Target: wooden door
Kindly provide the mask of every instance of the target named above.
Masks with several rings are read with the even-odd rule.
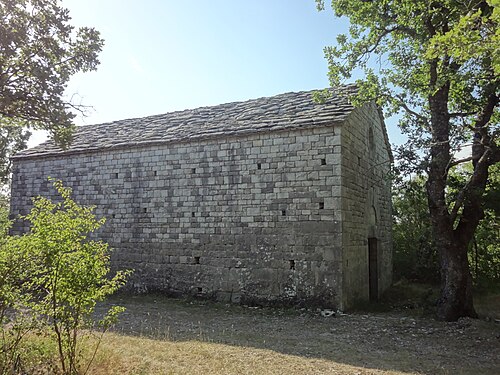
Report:
[[[369,295],[370,301],[378,301],[378,259],[377,238],[368,238],[369,266]]]

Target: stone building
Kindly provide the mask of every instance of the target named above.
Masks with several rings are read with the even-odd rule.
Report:
[[[71,148],[62,151],[50,141],[13,156],[11,215],[29,212],[32,195],[56,196],[47,176],[60,179],[73,190],[74,198],[81,203],[95,205],[97,214],[108,219],[97,235],[113,247],[112,263],[115,268],[135,269],[129,284],[133,289],[196,295],[245,303],[315,303],[344,310],[359,301],[375,298],[391,284],[392,268],[390,169],[391,151],[382,117],[374,103],[355,109],[341,96],[334,95],[321,104],[313,103],[312,92],[299,92],[252,100],[96,125],[78,127]],[[27,231],[27,223],[17,220],[13,229],[16,234]]]

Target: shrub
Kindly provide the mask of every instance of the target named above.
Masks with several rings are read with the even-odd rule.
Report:
[[[30,222],[31,226],[30,232],[21,236],[8,237],[3,243],[0,261],[1,269],[7,276],[3,281],[2,302],[8,307],[15,309],[17,316],[23,311],[27,309],[33,317],[51,330],[52,336],[57,344],[60,367],[62,374],[87,373],[90,363],[85,366],[80,363],[83,337],[99,327],[101,333],[109,328],[123,308],[115,306],[109,310],[102,320],[96,322],[92,316],[97,302],[118,290],[125,282],[129,271],[121,271],[110,277],[109,247],[101,241],[89,240],[88,235],[96,230],[104,224],[104,219],[97,219],[93,213],[94,207],[80,206],[71,197],[71,189],[64,187],[61,181],[55,180],[53,184],[63,200],[56,203],[47,198],[38,197],[33,200],[33,207],[30,213],[22,218]],[[12,261],[20,265],[23,271],[18,274],[13,271]],[[20,305],[14,301],[20,300]]]
[[[424,180],[418,177],[412,180],[405,181],[395,188],[393,198],[393,230],[394,252],[393,256],[394,274],[396,280],[403,278],[416,281],[434,283],[439,281],[439,264],[437,252],[432,239],[430,216],[428,211],[424,184]]]

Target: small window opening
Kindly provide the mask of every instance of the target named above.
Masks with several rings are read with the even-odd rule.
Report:
[[[281,216],[286,216],[286,210],[281,210]]]
[[[194,259],[194,264],[200,264],[200,256],[195,256]]]
[[[319,202],[319,208],[320,210],[324,209],[324,202]]]
[[[196,172],[196,168],[192,168],[191,170],[192,174],[195,174]]]
[[[261,163],[257,163],[257,169],[260,170],[262,169],[262,167]]]
[[[195,212],[191,212],[191,216],[194,217],[195,217]]]
[[[321,165],[326,165],[326,160],[327,159],[323,158],[321,160]]]
[[[114,178],[118,178],[118,173],[114,173],[113,176],[114,174]]]
[[[116,216],[113,212],[112,217],[113,219],[117,217]]]
[[[202,287],[197,287],[197,291],[198,293],[202,293]]]
[[[289,260],[289,269],[291,270],[295,270],[295,260]]]
[[[157,174],[157,171],[154,171],[154,175],[156,178]]]
[[[374,136],[373,130],[370,126],[369,131],[368,139],[369,143],[369,147],[370,151],[374,151],[375,147]]]
[[[361,157],[358,156],[358,166],[362,165],[361,164]]]
[[[143,212],[146,213],[147,213],[147,208],[143,208]]]

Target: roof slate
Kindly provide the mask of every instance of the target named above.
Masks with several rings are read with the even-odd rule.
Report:
[[[16,154],[13,158],[24,158],[85,152],[93,150],[140,146],[149,144],[188,141],[212,137],[235,136],[251,133],[330,125],[343,122],[353,109],[345,97],[335,94],[326,99],[324,103],[315,103],[312,98],[314,91],[304,91],[280,94],[275,96],[180,111],[140,118],[128,119],[101,124],[76,127],[72,143],[68,149],[62,150],[51,140]],[[342,89],[353,90],[352,86]]]

